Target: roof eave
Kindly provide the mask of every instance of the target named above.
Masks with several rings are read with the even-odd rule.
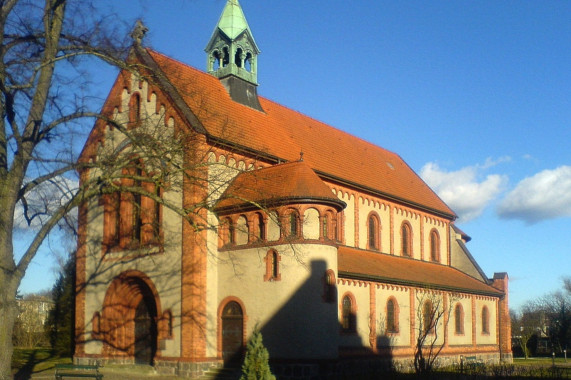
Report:
[[[419,203],[415,202],[384,192],[335,176],[319,170],[314,170],[318,175],[324,179],[354,188],[368,193],[386,198],[393,201],[419,209],[423,211],[427,211],[442,217],[454,221],[457,217],[457,215],[448,213]]]
[[[372,281],[385,283],[404,286],[409,286],[454,292],[458,292],[495,297],[503,297],[504,293],[497,291],[488,291],[466,288],[420,282],[386,277],[367,274],[349,272],[340,270],[338,273],[338,278],[344,278],[363,281]]]
[[[307,204],[316,203],[331,206],[338,210],[342,210],[346,207],[346,203],[340,200],[335,200],[330,198],[316,197],[297,197],[282,197],[269,200],[259,201],[245,202],[235,205],[214,208],[215,212],[222,215],[238,212],[242,212],[265,209],[292,204]]]

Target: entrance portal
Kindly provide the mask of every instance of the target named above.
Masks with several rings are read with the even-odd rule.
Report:
[[[244,345],[243,334],[243,313],[242,309],[238,303],[234,301],[230,301],[224,308],[222,314],[222,355],[225,363],[238,361],[241,360],[243,345]]]
[[[152,366],[157,347],[157,332],[156,319],[157,315],[156,311],[156,307],[152,298],[147,296],[143,296],[136,309],[134,323],[135,335],[135,351],[134,349],[135,361],[138,364],[148,364]]]

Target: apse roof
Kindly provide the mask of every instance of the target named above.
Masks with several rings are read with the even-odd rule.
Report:
[[[226,189],[216,206],[217,211],[228,209],[232,210],[238,207],[265,207],[289,203],[323,203],[331,205],[338,209],[344,208],[345,204],[334,195],[329,187],[317,176],[313,170],[302,161],[295,161],[240,173]]]

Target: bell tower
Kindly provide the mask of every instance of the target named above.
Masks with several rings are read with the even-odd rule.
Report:
[[[260,52],[256,44],[238,0],[228,0],[224,8],[221,16],[205,49],[207,56],[207,71],[220,79],[233,100],[257,110],[263,111],[259,102],[257,94],[257,57]]]

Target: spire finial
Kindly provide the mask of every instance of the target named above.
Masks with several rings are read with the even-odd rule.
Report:
[[[141,20],[139,20],[141,19],[137,20],[133,29],[130,35],[134,41],[135,45],[136,44],[141,46],[142,40],[149,29],[145,26]]]
[[[300,152],[300,157],[299,161],[302,162],[304,161],[303,158],[304,153],[302,149]]]

